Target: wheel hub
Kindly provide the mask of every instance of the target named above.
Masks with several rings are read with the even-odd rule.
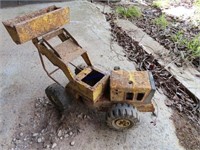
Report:
[[[119,119],[115,121],[115,123],[118,127],[123,128],[129,127],[131,124],[131,122],[129,120],[125,119]]]

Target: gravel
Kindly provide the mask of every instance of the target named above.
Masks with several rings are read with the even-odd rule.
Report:
[[[65,136],[65,138],[69,137],[69,134],[65,134],[64,138]]]
[[[37,141],[39,143],[43,142],[42,141],[42,138],[38,138]]]
[[[58,145],[56,143],[53,143],[51,148],[53,149]]]
[[[23,136],[23,133],[21,131],[20,136]]]
[[[73,132],[70,131],[69,134],[71,137],[73,134]]]
[[[38,133],[33,133],[32,137],[33,136],[34,137],[38,136]]]
[[[62,135],[62,130],[59,130],[58,133],[58,137],[61,137]]]
[[[71,144],[69,145],[74,146],[75,145],[75,141],[73,141],[69,143]]]

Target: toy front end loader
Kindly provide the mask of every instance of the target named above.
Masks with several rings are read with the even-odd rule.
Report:
[[[4,25],[12,38],[16,44],[21,44],[30,40],[31,40],[38,50],[40,59],[43,67],[49,77],[56,82],[45,89],[46,94],[49,99],[61,112],[65,110],[70,101],[66,96],[66,94],[74,95],[75,99],[83,101],[88,106],[95,109],[107,111],[107,124],[112,128],[118,130],[123,130],[128,129],[136,125],[139,120],[138,117],[138,111],[143,112],[154,112],[154,107],[151,100],[155,92],[155,84],[151,73],[147,71],[126,71],[117,67],[108,74],[105,73],[92,65],[92,64],[87,53],[70,34],[66,29],[62,28],[63,25],[69,22],[69,8],[63,8],[52,6],[47,8],[3,22]],[[60,85],[58,81],[54,79],[51,75],[59,69],[65,74],[69,81],[65,88]],[[57,69],[49,73],[46,68],[43,57],[44,55]],[[76,66],[71,62],[78,57],[82,57],[86,65],[87,66],[80,65]],[[58,44],[52,43],[51,39],[55,39],[56,38],[61,42]],[[69,65],[75,66],[75,73],[70,69]]]

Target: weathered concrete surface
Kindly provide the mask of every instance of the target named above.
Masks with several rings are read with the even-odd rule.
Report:
[[[198,77],[200,74],[195,68],[189,65],[186,67],[178,67],[174,64],[174,60],[171,60],[171,58],[168,50],[166,49],[162,46],[156,41],[144,32],[139,28],[129,21],[120,19],[117,22],[118,26],[122,27],[125,31],[132,31],[128,33],[133,39],[141,43],[138,43],[150,54],[152,54],[158,61],[161,65],[165,67],[166,71],[167,70],[181,83],[193,94],[199,99],[200,99],[200,78]]]
[[[52,82],[46,75],[42,69],[36,49],[31,42],[26,43],[22,45],[15,45],[12,41],[2,24],[0,25],[1,39],[1,46],[0,53],[1,57],[0,76],[1,77],[0,84],[1,89],[0,98],[0,120],[0,141],[1,145],[0,149],[6,149],[11,148],[10,145],[15,127],[20,125],[19,118],[24,121],[29,120],[33,103],[32,102],[38,97],[44,96],[44,89]],[[107,128],[99,128],[93,124],[82,125],[83,133],[74,137],[76,144],[72,147],[68,145],[69,141],[66,139],[60,141],[56,149],[66,150],[75,149],[99,149],[120,150],[124,149],[141,150],[145,149],[170,150],[168,149],[178,150],[183,149],[179,144],[175,133],[175,129],[173,123],[170,119],[171,114],[171,110],[166,107],[164,103],[165,97],[157,92],[154,99],[157,105],[158,116],[156,126],[150,123],[153,119],[150,113],[141,114],[141,122],[138,128],[124,132],[118,132],[112,131]],[[109,28],[110,30],[109,24],[105,21],[105,17],[100,13],[99,9],[95,8],[92,4],[85,2],[69,2],[65,3],[54,3],[58,6],[69,6],[71,9],[71,23],[65,27],[77,40],[82,47],[87,50],[91,59],[95,66],[99,67],[106,71],[108,71],[117,65],[125,69],[134,69],[133,64],[126,60],[123,56],[121,48],[115,44],[111,46],[110,40],[111,38]],[[52,5],[52,3],[50,4],[30,5],[19,7],[0,10],[1,21],[32,11]],[[63,84],[66,84],[66,80],[62,75],[62,73],[56,73],[56,75]]]

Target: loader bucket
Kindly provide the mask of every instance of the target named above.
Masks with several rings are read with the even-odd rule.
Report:
[[[2,22],[9,33],[11,37],[16,44],[21,44],[40,36],[44,35],[44,34],[56,29],[60,27],[69,22],[69,12],[70,12],[68,7],[64,8],[62,8],[54,6],[50,6],[50,7],[24,15]]]

